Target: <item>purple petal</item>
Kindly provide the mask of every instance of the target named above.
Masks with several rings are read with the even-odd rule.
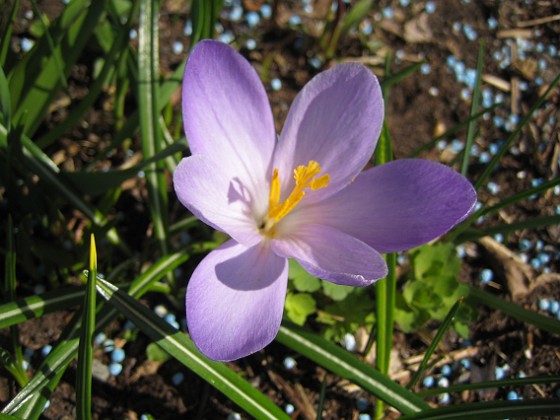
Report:
[[[266,244],[248,248],[230,240],[206,256],[195,270],[188,284],[186,296],[187,323],[191,337],[202,353],[214,360],[227,361],[234,360],[251,354],[263,348],[275,338],[280,326],[287,287],[288,269],[287,260],[274,254]]]
[[[278,167],[283,186],[283,193],[289,192],[293,186],[293,169],[300,165],[307,165],[310,160],[317,161],[325,172],[330,175],[329,187],[309,193],[305,200],[308,205],[334,193],[348,184],[364,167],[372,155],[382,127],[384,112],[384,108],[381,91],[376,77],[365,66],[354,63],[347,63],[338,65],[314,77],[297,96],[291,107],[274,156],[274,167]]]
[[[308,224],[300,226],[297,233],[281,239],[274,240],[271,247],[278,255],[289,258],[295,258],[310,274],[337,284],[353,286],[366,286],[387,275],[387,267],[385,261],[378,252],[359,240],[333,228],[325,226]]]
[[[303,209],[298,215],[301,219],[300,224],[306,220],[334,227],[356,237],[382,253],[406,250],[426,243],[445,233],[468,216],[476,203],[476,193],[470,182],[461,175],[445,165],[425,160],[415,159],[405,159],[392,162],[367,170],[343,191],[314,206]]]
[[[229,46],[219,42],[207,40],[198,43],[191,53],[185,69],[182,100],[184,128],[192,154],[204,154],[212,157],[217,162],[227,162],[237,168],[236,175],[254,191],[267,190],[266,175],[271,171],[269,167],[276,141],[272,112],[263,86],[255,70],[244,58]]]
[[[195,215],[209,225],[228,234],[237,241],[247,246],[255,245],[262,240],[262,236],[259,234],[254,213],[255,209],[266,204],[266,200],[256,204],[254,194],[250,191],[236,178],[226,172],[227,164],[220,165],[206,155],[195,155],[182,160],[177,167],[173,176],[174,187],[179,201]]]

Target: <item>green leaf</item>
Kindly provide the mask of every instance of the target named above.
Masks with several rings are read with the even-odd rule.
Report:
[[[314,292],[320,289],[321,285],[321,281],[307,272],[304,268],[293,259],[289,259],[289,277],[293,280],[293,284],[296,290],[303,292]]]
[[[11,95],[9,89],[8,83],[3,69],[0,65],[0,124],[7,128],[8,133],[10,131],[11,121]],[[0,141],[0,146],[7,146]]]
[[[411,380],[408,386],[409,389],[413,388],[418,381],[428,365],[428,363],[444,335],[451,325],[457,312],[461,306],[462,300],[458,300],[453,306],[446,316],[435,336],[431,341],[430,345],[426,351],[425,355],[417,370]]]
[[[309,293],[288,293],[286,298],[285,307],[286,312],[289,319],[296,324],[302,326],[305,322],[308,316],[316,312],[316,303],[314,298]]]
[[[198,351],[191,340],[183,333],[176,330],[158,316],[127,294],[105,280],[98,278],[97,283],[98,291],[107,301],[136,325],[143,333],[147,335],[163,349],[176,359],[226,395],[230,399],[256,418],[287,419],[287,415],[271,401],[225,365],[208,359]]]
[[[85,296],[82,310],[81,325],[81,329],[78,352],[78,357],[76,381],[77,416],[81,419],[91,419],[92,375],[93,349],[93,336],[95,332],[96,302],[96,296],[95,279],[97,275],[97,255],[94,234],[91,235],[89,269]]]
[[[148,344],[146,348],[146,354],[149,360],[154,361],[161,362],[163,363],[170,359],[170,355],[158,345],[157,344],[153,342]]]
[[[469,299],[473,302],[480,303],[501,311],[506,314],[511,316],[523,322],[529,323],[543,330],[556,334],[560,334],[560,320],[545,316],[533,311],[527,310],[520,306],[493,295],[474,286],[469,286]]]
[[[475,85],[473,91],[470,115],[471,117],[477,114],[480,100],[480,91],[482,72],[484,53],[484,42],[481,40],[477,57],[476,76]],[[467,131],[467,138],[465,146],[463,150],[463,160],[461,168],[461,172],[465,177],[467,174],[469,161],[476,132],[476,119],[470,119]]]
[[[163,142],[159,128],[159,109],[158,100],[159,78],[159,0],[141,0],[140,5],[138,51],[138,70],[139,76],[138,89],[142,151],[146,159],[156,156],[163,148]],[[167,211],[168,201],[166,177],[163,162],[157,162],[149,165],[146,169],[146,177],[150,212],[154,230],[154,235],[158,243],[162,255],[168,254],[168,228]],[[171,272],[168,281],[173,284],[173,276]]]
[[[429,405],[418,397],[372,367],[358,359],[348,352],[328,341],[320,337],[292,324],[283,323],[276,340],[293,350],[312,360],[316,363],[336,374],[355,383],[359,386],[381,399],[404,414],[411,414],[429,408]]]
[[[344,299],[351,293],[354,288],[351,286],[345,286],[336,284],[326,281],[321,281],[323,289],[325,295],[329,297],[335,301],[340,301]]]
[[[433,409],[428,409],[413,415],[401,417],[402,420],[439,420],[462,419],[493,420],[514,417],[538,418],[544,416],[556,416],[560,411],[560,401],[556,400],[529,400],[527,401],[490,401],[462,404],[455,405]]]

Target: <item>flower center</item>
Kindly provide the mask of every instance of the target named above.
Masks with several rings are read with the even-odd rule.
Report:
[[[295,186],[287,198],[282,202],[280,202],[281,186],[278,168],[274,169],[270,188],[268,214],[264,223],[260,230],[265,236],[272,237],[275,233],[275,227],[278,222],[292,211],[303,198],[305,195],[305,189],[317,190],[326,187],[330,181],[330,177],[326,173],[320,176],[321,168],[318,162],[311,160],[306,166],[302,165],[298,166],[294,171]]]

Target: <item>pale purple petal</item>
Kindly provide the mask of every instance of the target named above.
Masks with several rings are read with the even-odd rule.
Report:
[[[173,183],[179,201],[201,220],[213,227],[228,234],[238,241],[247,246],[251,246],[261,241],[262,237],[258,231],[254,211],[255,206],[253,193],[243,185],[239,179],[227,172],[228,166],[226,161],[222,166],[206,155],[196,155],[183,159],[176,168],[173,177]]]
[[[283,187],[283,194],[288,194],[293,186],[293,170],[299,165],[307,165],[310,160],[317,161],[325,172],[330,175],[330,185],[320,190],[310,191],[304,201],[307,204],[318,201],[344,187],[362,170],[372,155],[382,127],[384,112],[384,108],[381,91],[376,77],[365,66],[355,63],[344,63],[323,72],[313,78],[298,95],[291,107],[275,153],[273,166],[278,168]]]
[[[254,191],[267,191],[266,177],[270,171],[269,167],[276,141],[272,112],[263,86],[255,70],[243,57],[229,46],[215,41],[207,40],[198,43],[191,53],[186,65],[182,92],[183,122],[188,143],[192,154],[203,154],[213,157],[218,163],[227,162],[237,168],[236,173],[241,180]]]
[[[428,242],[445,233],[468,216],[476,203],[476,193],[470,182],[458,173],[445,165],[425,160],[415,159],[405,159],[391,162],[365,171],[349,186],[344,190],[322,202],[302,210],[297,216],[301,223],[310,222],[323,224],[337,228],[357,238],[383,253],[406,250]]]
[[[278,255],[289,258],[295,258],[308,272],[317,277],[339,284],[353,286],[366,286],[381,278],[385,277],[387,273],[387,267],[385,261],[378,252],[359,240],[333,228],[325,226],[308,224],[300,226],[297,232],[281,239],[272,240],[272,248]]]
[[[271,252],[268,246],[263,244],[251,248],[247,248],[230,240],[206,256],[195,270],[187,286],[186,300],[187,322],[190,335],[199,350],[211,359],[223,361],[235,360],[253,353],[263,348],[275,338],[280,326],[287,287],[288,269],[287,260]]]

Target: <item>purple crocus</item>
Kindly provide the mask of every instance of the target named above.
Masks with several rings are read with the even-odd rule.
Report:
[[[384,106],[378,80],[365,66],[354,63],[339,64],[313,78],[295,98],[280,136],[276,136],[272,114],[265,90],[256,72],[244,58],[227,45],[213,41],[202,41],[194,48],[186,65],[182,98],[184,126],[192,155],[182,160],[174,173],[175,190],[181,203],[208,225],[229,235],[231,239],[207,255],[194,271],[187,287],[186,299],[187,321],[190,334],[197,347],[210,358],[225,361],[237,359],[260,350],[274,339],[280,327],[288,278],[288,258],[294,258],[312,275],[341,285],[366,286],[387,275],[387,267],[381,253],[405,250],[425,243],[443,234],[468,215],[476,201],[475,190],[466,179],[448,167],[429,161],[413,159],[400,160],[362,171],[374,151],[384,118]]]

